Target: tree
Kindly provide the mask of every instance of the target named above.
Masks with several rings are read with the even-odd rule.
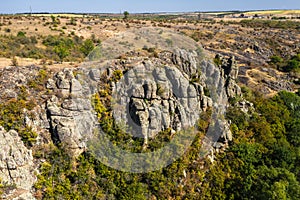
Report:
[[[52,23],[53,24],[57,23],[56,22],[56,20],[55,16],[51,15]]]
[[[90,39],[86,39],[88,40],[85,40],[80,49],[81,52],[86,56],[93,50],[95,46],[94,45],[93,41]]]
[[[277,168],[271,167],[269,168],[265,166],[261,166],[257,171],[257,178],[255,182],[254,181],[254,186],[252,191],[252,195],[253,199],[300,199],[300,187],[299,183],[296,179],[295,175],[287,170],[282,168]]]
[[[128,19],[129,13],[128,11],[124,11],[123,15],[124,13],[124,19]]]
[[[59,57],[61,62],[63,62],[64,58],[68,56],[69,55],[69,51],[65,44],[61,42],[58,46],[55,46],[54,51]]]

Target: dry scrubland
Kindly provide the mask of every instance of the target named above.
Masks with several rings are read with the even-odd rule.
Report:
[[[124,20],[122,15],[101,15],[97,16],[70,14],[35,14],[31,16],[25,15],[1,16],[0,21],[0,32],[2,44],[0,55],[0,68],[12,64],[12,58],[16,57],[19,65],[23,66],[31,64],[36,64],[41,66],[45,65],[50,68],[77,67],[83,60],[86,55],[81,48],[84,41],[91,40],[93,44],[86,44],[92,46],[96,46],[102,41],[119,32],[136,29],[143,27],[165,27],[193,38],[209,52],[212,57],[218,54],[229,56],[235,56],[241,67],[241,82],[265,92],[271,94],[276,90],[273,81],[286,79],[286,74],[283,74],[273,69],[278,67],[269,63],[271,56],[279,56],[284,60],[288,60],[294,55],[299,53],[300,43],[300,24],[299,19],[300,11],[296,10],[282,11],[257,11],[241,13],[208,13],[200,14],[192,13],[182,14],[130,15],[129,19]],[[55,43],[62,39],[66,41],[70,39],[72,41],[67,52],[55,52]],[[260,70],[260,77],[250,75],[256,72],[251,70]],[[263,76],[267,81],[262,82],[261,76]],[[291,75],[297,79],[297,74],[293,73]],[[24,34],[27,39],[20,37]],[[271,74],[273,80],[269,79]],[[48,36],[55,36],[51,38]]]

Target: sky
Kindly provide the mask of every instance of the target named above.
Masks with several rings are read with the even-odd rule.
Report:
[[[300,9],[300,0],[226,0],[146,0],[81,0],[4,0],[1,4],[0,9],[0,13],[11,14],[17,13],[30,12],[30,7],[33,12],[68,12],[91,13],[119,13],[126,10],[130,13],[161,12],[177,12],[200,11],[224,11],[239,10],[243,11],[248,10],[283,9]]]

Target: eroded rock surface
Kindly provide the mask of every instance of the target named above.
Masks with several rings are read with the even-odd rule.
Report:
[[[196,52],[189,52],[184,50],[178,49],[173,54],[165,53],[160,54],[160,59],[169,62],[165,63],[161,63],[154,60],[145,62],[135,63],[136,67],[124,75],[124,79],[117,83],[114,88],[115,98],[119,107],[116,109],[114,114],[121,123],[128,124],[130,128],[142,134],[146,143],[148,138],[153,137],[160,131],[169,128],[175,131],[179,131],[186,127],[194,126],[201,112],[205,111],[209,108],[214,108],[219,115],[225,115],[226,109],[228,105],[228,98],[242,95],[239,87],[236,83],[238,73],[238,69],[234,58],[222,59],[222,65],[218,67],[209,62],[198,60]],[[222,139],[220,145],[210,144],[208,146],[218,146],[232,140],[232,136],[227,121],[218,119],[219,130],[212,132],[209,136],[210,141],[217,141],[219,137],[224,139]],[[211,90],[211,94],[205,94],[205,91]],[[129,105],[122,108],[122,104]],[[138,137],[142,136],[137,134]]]
[[[6,132],[3,127],[0,127],[0,145],[1,149],[0,154],[0,175],[2,182],[8,185],[15,185],[16,190],[15,188],[8,194],[6,194],[7,198],[13,197],[16,199],[21,199],[21,197],[26,197],[26,199],[34,199],[33,195],[31,194],[32,186],[36,180],[36,176],[34,175],[35,169],[33,161],[32,151],[27,149],[24,145],[19,136],[17,132],[13,130]]]
[[[103,84],[110,84],[112,91],[120,95],[119,104],[127,106],[125,111],[121,109],[113,113],[116,120],[122,121],[137,127],[137,137],[143,137],[146,143],[149,138],[154,137],[162,130],[171,129],[175,132],[194,125],[197,121],[200,113],[210,108],[215,109],[217,114],[223,115],[228,104],[228,98],[240,95],[240,90],[235,82],[237,77],[237,69],[234,59],[223,59],[223,66],[217,66],[205,60],[199,60],[196,52],[179,49],[172,53],[167,51],[159,53],[157,57],[146,58],[133,56],[125,60],[113,60],[104,66],[88,63],[77,69],[63,69],[50,77],[44,87],[45,93],[33,92],[29,95],[36,95],[37,103],[36,107],[29,111],[24,110],[24,123],[35,130],[38,134],[38,142],[61,144],[70,155],[76,157],[86,149],[86,141],[98,125],[96,114],[91,105],[91,96],[99,91],[99,87]],[[0,133],[1,152],[0,161],[1,178],[9,183],[15,183],[19,194],[31,199],[25,195],[29,195],[35,180],[33,158],[30,151],[24,145],[15,131],[6,132],[1,128]],[[20,68],[18,72],[12,68],[3,69],[1,78],[3,82],[0,89],[5,93],[5,98],[16,98],[18,94],[14,87],[28,84],[28,80],[35,78],[39,68],[32,67],[28,69]],[[224,120],[216,120],[220,128],[214,130],[218,133],[209,136],[208,141],[216,141],[221,138],[217,143],[207,143],[209,148],[222,148],[232,137],[228,122]],[[116,82],[111,81],[116,70],[121,71],[124,75],[122,79]],[[10,81],[6,76],[14,76]]]
[[[52,95],[46,104],[47,115],[50,123],[50,131],[52,134],[52,138],[55,143],[61,143],[64,145],[71,155],[78,155],[84,151],[85,147],[85,139],[87,135],[93,133],[93,129],[97,121],[90,100],[91,95],[86,95],[84,89],[82,85],[74,76],[72,70],[66,69],[55,75],[53,79],[48,79],[48,88],[52,90],[56,95]]]
[[[125,75],[124,79],[117,83],[114,89],[114,93],[113,97],[117,100],[118,109],[114,109],[114,115],[121,118],[120,120],[127,124],[129,124],[133,130],[142,134],[147,144],[147,139],[153,137],[161,131],[170,128],[175,131],[179,131],[185,128],[194,126],[199,116],[199,113],[208,107],[212,105],[211,99],[203,94],[203,88],[197,84],[191,84],[186,73],[185,75],[174,66],[155,66],[152,62],[148,61],[147,63],[140,65],[129,72]]]

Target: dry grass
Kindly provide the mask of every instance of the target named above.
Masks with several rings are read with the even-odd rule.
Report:
[[[266,11],[256,11],[246,12],[247,14],[254,15],[256,14],[261,15],[298,15],[300,14],[300,10],[270,10]]]
[[[56,69],[71,68],[76,67],[80,64],[78,63],[67,62],[59,63],[54,63],[51,61],[46,61],[46,63],[44,64],[41,59],[22,58],[16,57],[18,65],[18,66],[23,67],[27,66],[34,65],[42,67],[45,66],[50,69]],[[6,58],[0,58],[0,69],[5,67],[8,66],[12,66],[12,59]]]
[[[67,14],[33,14],[30,16],[41,17],[48,17],[52,16],[59,17],[72,17],[76,18],[77,17],[81,18],[85,16],[81,14],[69,14],[65,13]]]
[[[192,36],[196,30],[199,34],[199,39],[198,44],[205,47],[209,51],[209,56],[212,57],[217,53],[225,55],[234,55],[238,60],[240,64],[253,67],[263,66],[267,59],[259,54],[252,48],[255,40],[259,46],[265,50],[272,49],[267,45],[265,46],[260,43],[264,37],[268,36],[271,31],[271,36],[278,41],[280,46],[287,47],[291,46],[299,41],[300,33],[294,30],[289,30],[289,34],[297,39],[295,40],[283,39],[277,40],[278,38],[282,38],[283,30],[263,28],[254,31],[253,28],[243,27],[238,24],[226,23],[228,21],[241,20],[239,12],[234,15],[228,15],[223,18],[218,18],[213,15],[226,14],[226,12],[213,12],[208,14],[214,16],[212,21],[193,21],[190,23],[187,21],[172,21],[138,20],[106,19],[90,16],[86,16],[74,14],[36,14],[32,16],[21,15],[15,16],[0,16],[0,23],[2,23],[0,31],[0,35],[15,35],[20,31],[26,32],[26,36],[36,36],[40,42],[35,46],[44,47],[41,44],[42,38],[49,35],[57,35],[62,34],[64,37],[70,34],[70,38],[74,35],[82,37],[85,39],[90,38],[93,34],[98,39],[103,41],[114,36],[119,39],[116,41],[111,41],[110,46],[116,47],[120,53],[131,48],[131,44],[135,43],[135,47],[141,49],[145,45],[148,47],[155,47],[157,39],[152,36],[145,40],[141,39],[135,35],[131,35],[128,32],[122,35],[124,31],[131,30],[137,30],[143,27],[154,27],[159,28],[162,26],[173,31],[187,35]],[[300,10],[275,10],[271,11],[261,11],[245,12],[244,14],[248,16],[253,16],[256,14],[267,19],[268,16],[283,16],[300,15]],[[270,79],[266,73],[261,73],[255,70],[251,70],[246,74],[250,77],[249,86],[258,84],[264,78]],[[23,66],[34,64],[42,67],[41,60],[18,58],[18,65]],[[59,69],[65,67],[75,67],[81,64],[79,63],[48,64],[47,62],[46,66],[54,69]],[[0,68],[12,64],[11,58],[0,58]],[[160,34],[163,43],[170,37],[165,31]],[[60,24],[53,25],[51,15],[59,18]],[[76,25],[69,24],[72,17],[76,19]],[[171,40],[179,42],[179,38],[171,38]],[[198,13],[189,14],[197,17]],[[295,51],[288,48],[291,54]],[[7,34],[6,29],[12,30]],[[248,75],[252,74],[252,78]]]

